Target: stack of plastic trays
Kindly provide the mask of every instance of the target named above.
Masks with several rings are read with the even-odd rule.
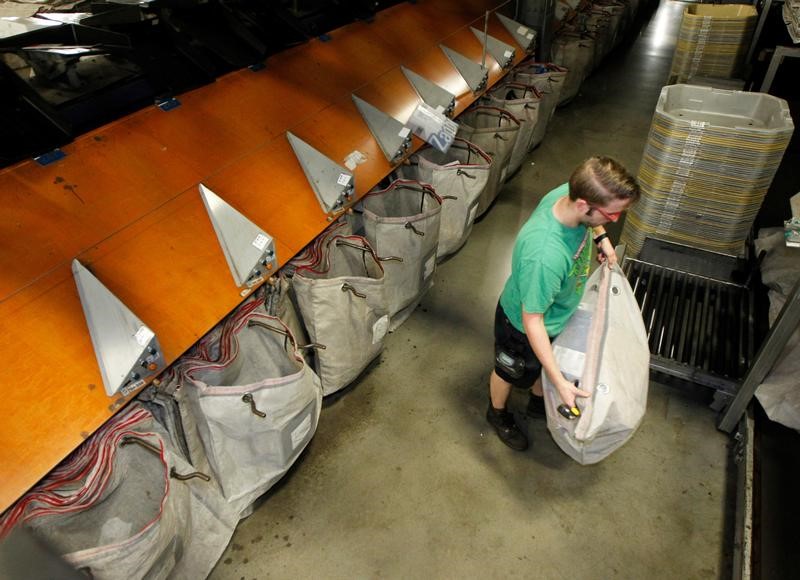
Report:
[[[690,81],[693,76],[728,78],[732,78],[738,75],[752,36],[758,13],[754,6],[742,4],[694,4],[685,9],[679,33],[669,78],[671,83],[680,83]]]
[[[787,102],[766,94],[719,89],[689,85],[672,85],[662,89],[652,122],[638,177],[643,197],[628,213],[622,237],[633,257],[638,254],[647,236],[729,255],[741,255],[750,229],[789,142],[794,128]]]

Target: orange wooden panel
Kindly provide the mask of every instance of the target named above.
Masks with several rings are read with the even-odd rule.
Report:
[[[3,213],[0,254],[0,329],[5,337],[0,382],[5,388],[0,408],[6,420],[0,428],[0,464],[8,466],[0,483],[0,510],[5,508],[126,402],[105,395],[69,264],[75,256],[157,333],[168,361],[174,360],[241,301],[197,190],[198,183],[207,185],[275,238],[279,262],[284,263],[329,225],[284,135],[290,130],[340,164],[355,149],[368,159],[355,169],[356,193],[360,197],[392,169],[349,97],[352,92],[403,121],[420,100],[399,70],[400,63],[459,95],[459,111],[475,99],[437,45],[447,35],[447,45],[478,62],[482,47],[466,25],[477,20],[493,0],[433,0],[416,5],[404,4],[378,14],[373,24],[356,23],[333,32],[331,42],[314,40],[268,59],[266,70],[233,72],[212,84],[180,96],[182,106],[167,113],[152,107],[93,131],[64,148],[67,158],[45,168],[28,161],[0,172],[0,209]],[[492,83],[504,72],[488,57]],[[492,34],[508,42],[503,30],[490,27]]]

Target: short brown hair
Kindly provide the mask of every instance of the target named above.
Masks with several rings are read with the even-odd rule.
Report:
[[[582,199],[591,204],[603,206],[615,200],[622,200],[627,199],[636,202],[640,196],[640,188],[635,178],[618,162],[612,158],[601,156],[595,156],[586,160],[577,167],[569,179],[569,196],[572,201]]]

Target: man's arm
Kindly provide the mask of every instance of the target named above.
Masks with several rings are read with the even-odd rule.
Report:
[[[563,403],[570,408],[575,407],[575,396],[587,397],[591,394],[576,387],[564,377],[554,357],[552,346],[543,321],[543,314],[539,313],[533,314],[528,313],[523,310],[522,314],[523,324],[527,337],[536,356],[540,362],[544,371],[551,382],[556,388]]]
[[[593,228],[593,239],[597,239],[600,236],[606,235],[605,236],[598,245],[598,260],[601,262],[606,262],[607,267],[610,267],[617,264],[618,259],[616,255],[614,247],[603,226],[597,226]]]

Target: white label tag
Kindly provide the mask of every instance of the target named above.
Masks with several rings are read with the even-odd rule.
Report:
[[[675,181],[672,185],[670,191],[677,194],[682,194],[685,190],[686,185],[685,182],[681,181]]]
[[[296,428],[294,428],[291,433],[291,442],[293,450],[296,450],[299,445],[304,441],[311,428],[311,416],[309,413]]]
[[[508,58],[512,58],[514,53],[512,51],[508,50],[507,50],[505,51],[504,52],[504,57],[508,59]]]
[[[124,386],[119,389],[119,394],[126,397],[132,393],[140,387],[144,385],[144,378]]]
[[[409,127],[403,127],[398,134],[401,138],[404,138],[408,137],[411,131]]]
[[[344,173],[340,173],[337,180],[337,184],[343,186],[347,186],[349,183],[351,179],[351,175]]]
[[[435,253],[425,262],[424,270],[423,279],[428,279],[433,273],[435,269],[436,261],[436,257]]]
[[[528,28],[524,26],[520,25],[517,29],[517,33],[521,35],[526,35],[528,32]]]
[[[263,234],[258,234],[252,243],[253,246],[262,251],[265,249],[269,240],[268,237]]]
[[[152,338],[155,336],[153,331],[144,325],[139,327],[134,336],[135,339],[138,345],[143,347],[148,345]]]
[[[691,120],[690,122],[690,126],[694,128],[704,128],[707,124],[707,123],[703,121]]]
[[[526,39],[530,41],[532,41],[534,39],[534,35],[533,33],[529,33],[526,35]]]
[[[422,101],[413,112],[408,121],[408,125],[412,128],[415,134],[430,144],[439,151],[445,152],[449,149],[453,142],[458,129],[458,125],[443,114]]]
[[[384,315],[377,320],[373,325],[372,332],[373,336],[372,340],[372,344],[376,344],[382,341],[386,334],[388,330],[389,324],[389,319],[388,315]]]
[[[345,167],[351,171],[355,171],[356,166],[366,162],[367,158],[363,153],[357,150],[354,150],[345,157],[344,162]]]

